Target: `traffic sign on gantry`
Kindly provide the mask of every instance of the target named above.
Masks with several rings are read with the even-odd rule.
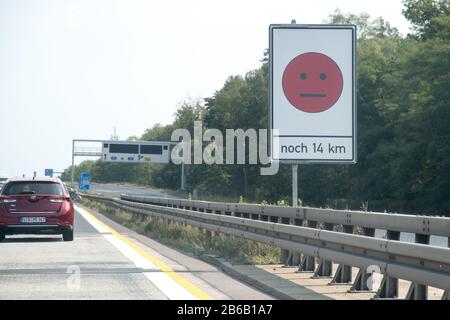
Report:
[[[121,141],[114,140],[110,141],[102,141],[102,160],[110,162],[124,162],[131,163],[135,162],[142,163],[169,163],[170,159],[170,143],[166,142],[155,142],[133,141]]]
[[[356,163],[356,99],[355,76],[356,30],[355,25],[311,25],[284,24],[269,26],[269,71],[270,79],[269,102],[269,114],[271,134],[271,159],[292,162]]]

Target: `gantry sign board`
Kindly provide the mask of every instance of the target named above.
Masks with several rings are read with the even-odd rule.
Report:
[[[102,160],[110,162],[145,163],[169,163],[170,155],[170,142],[164,142],[129,141],[102,141]]]
[[[269,54],[270,81],[269,96],[269,114],[271,133],[271,159],[284,162],[352,163],[356,163],[356,108],[355,63],[356,29],[355,25],[308,25],[287,24],[283,25],[270,25]]]

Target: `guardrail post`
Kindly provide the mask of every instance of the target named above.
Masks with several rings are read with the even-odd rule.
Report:
[[[282,252],[282,260],[284,264],[283,267],[290,267],[298,265],[298,261],[296,264],[294,261],[294,252],[290,250],[287,250],[283,249]],[[282,217],[281,219],[281,223],[286,224],[290,224],[290,218]]]
[[[301,253],[297,252],[293,252],[292,255],[292,265],[295,266],[299,266],[299,265],[301,261]]]
[[[374,299],[397,298],[398,296],[398,292],[399,286],[398,279],[390,276],[384,275],[379,288],[374,298]],[[397,241],[400,240],[400,232],[397,231],[387,230],[386,238],[389,240],[393,240]]]
[[[298,266],[300,265],[302,254],[299,252],[293,252],[292,261],[293,259],[292,263],[293,265]],[[297,219],[295,217],[292,221],[292,224],[295,225],[300,226],[303,224],[303,220],[301,219]]]
[[[269,216],[268,219],[269,222],[274,223],[278,223],[278,219],[279,221],[278,217],[274,216]],[[283,253],[281,258],[282,260],[283,258]],[[284,263],[284,260],[281,262]],[[262,217],[261,218],[262,220]]]
[[[329,277],[333,276],[332,275],[332,261],[326,260],[321,259],[317,268],[312,278]],[[332,231],[334,226],[334,224],[330,223],[324,223],[324,230]]]
[[[367,282],[367,281],[372,274],[368,273],[366,268],[360,268],[354,282],[352,286],[348,291],[350,293],[355,293],[367,291],[369,292],[373,291],[369,286]],[[375,235],[375,229],[373,228],[369,228],[363,227],[363,233],[365,236],[374,237]]]
[[[411,283],[410,287],[406,296],[407,301],[408,300],[426,300],[428,297],[428,288],[426,285],[415,283]],[[429,244],[430,239],[430,235],[424,234],[417,234],[416,232],[415,237],[415,241],[416,243],[425,244]]]
[[[309,256],[302,254],[302,256],[298,270],[295,272],[314,272],[316,264],[315,261],[315,257],[313,256]],[[306,225],[310,228],[316,228],[317,226],[317,222],[315,221],[308,221]]]
[[[339,264],[338,268],[333,278],[330,283],[331,284],[348,284],[352,282],[352,266],[347,265],[343,264]],[[353,233],[353,226],[351,225],[343,225],[343,231],[346,233]]]

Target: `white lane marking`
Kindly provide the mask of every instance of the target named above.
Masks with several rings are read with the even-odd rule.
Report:
[[[159,270],[156,272],[144,272],[143,275],[148,279],[170,300],[198,300],[195,296],[178,283],[169,277],[152,263],[114,235],[112,234],[104,234],[103,237],[107,240],[126,257],[135,264],[138,268]],[[90,215],[85,212],[83,208],[76,206],[76,210],[98,231],[101,233],[109,233],[110,231],[93,219],[92,219]]]

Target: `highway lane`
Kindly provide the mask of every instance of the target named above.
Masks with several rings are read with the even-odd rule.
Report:
[[[231,278],[215,268],[199,260],[162,245],[117,224],[100,214],[78,207],[75,219],[75,240],[71,242],[63,242],[59,236],[44,236],[22,235],[8,236],[6,240],[0,243],[0,299],[209,299],[270,299],[270,297]]]
[[[121,194],[125,194],[143,196],[162,197],[166,197],[172,198],[176,197],[161,190],[148,187],[133,186],[129,185],[115,184],[104,184],[92,183],[90,187],[90,192],[101,194],[107,196],[117,197]]]

